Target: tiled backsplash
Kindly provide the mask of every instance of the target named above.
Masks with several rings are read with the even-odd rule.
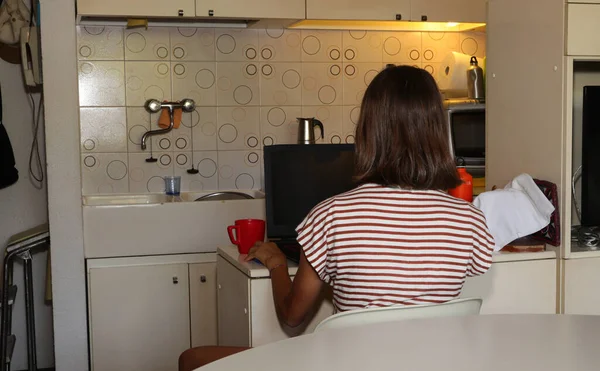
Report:
[[[79,27],[78,42],[81,146],[83,194],[159,192],[163,190],[162,175],[182,175],[182,191],[229,189],[261,189],[262,145],[296,142],[296,117],[311,116],[319,118],[325,125],[325,142],[352,142],[361,99],[368,83],[386,63],[416,65],[435,74],[445,56],[453,51],[480,56],[485,56],[485,35],[477,32],[454,33],[201,29],[162,28],[127,30],[117,27]],[[140,150],[140,138],[145,131],[157,128],[158,115],[149,115],[142,106],[150,98],[162,100],[194,99],[198,107],[193,114],[184,114],[182,125],[168,134],[151,137],[147,151]],[[192,165],[200,171],[197,175],[187,173]],[[151,156],[159,161],[146,162]]]

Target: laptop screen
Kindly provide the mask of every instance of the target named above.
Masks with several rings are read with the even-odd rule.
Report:
[[[270,238],[295,238],[297,235],[295,230],[312,208],[320,202],[332,196],[345,192],[354,188],[353,178],[354,174],[354,144],[319,144],[317,145],[277,145],[264,147],[265,185],[266,201],[267,233]]]

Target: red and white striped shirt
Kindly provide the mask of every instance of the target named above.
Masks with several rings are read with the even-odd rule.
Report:
[[[466,277],[484,274],[491,266],[494,241],[487,227],[483,213],[467,202],[452,197],[440,191],[420,191],[386,187],[374,184],[365,184],[353,190],[333,197],[322,202],[314,208],[297,228],[298,239],[307,259],[322,280],[332,285],[336,310],[343,311],[371,307],[439,303],[451,300],[459,296]]]

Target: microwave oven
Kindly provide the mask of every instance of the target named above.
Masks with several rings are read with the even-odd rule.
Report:
[[[449,99],[444,101],[444,106],[447,116],[450,146],[452,153],[458,164],[464,163],[468,172],[475,178],[481,178],[485,177],[485,103],[481,101],[473,99],[462,99]]]

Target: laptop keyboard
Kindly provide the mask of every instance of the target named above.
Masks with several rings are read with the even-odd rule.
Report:
[[[275,243],[288,259],[296,263],[299,263],[301,249],[300,245],[296,242],[284,242],[280,241]]]

